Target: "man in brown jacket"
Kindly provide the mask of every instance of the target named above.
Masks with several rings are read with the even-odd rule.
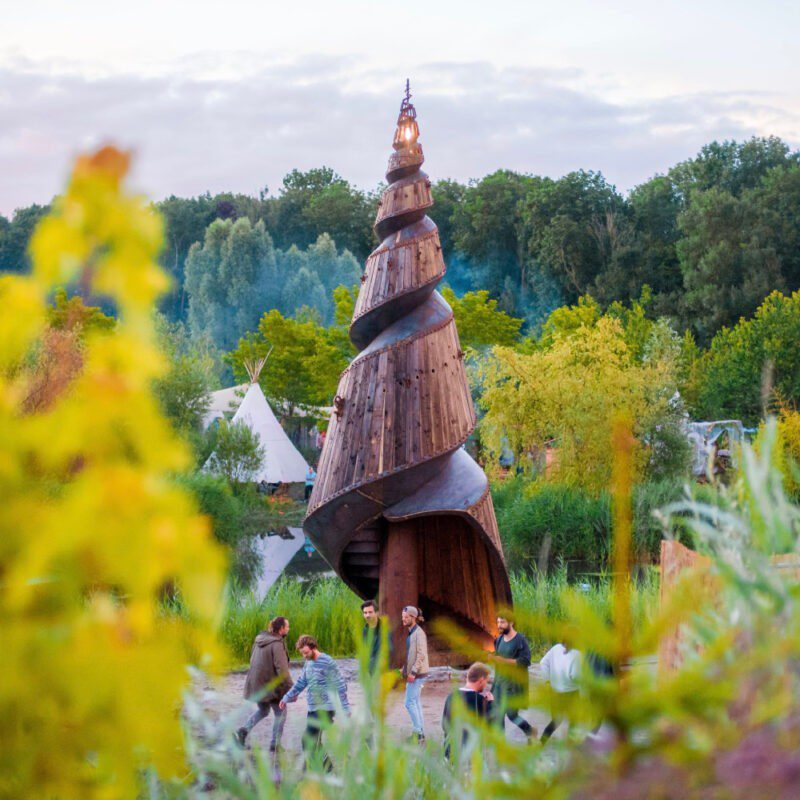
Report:
[[[244,746],[247,736],[254,726],[272,712],[274,717],[270,747],[270,752],[276,752],[279,747],[285,721],[286,710],[280,708],[280,701],[292,686],[288,653],[284,639],[289,633],[289,621],[284,617],[278,616],[269,623],[269,631],[263,631],[256,636],[251,653],[249,670],[245,681],[244,698],[256,700],[258,707],[243,726],[238,729],[235,736],[240,745]]]

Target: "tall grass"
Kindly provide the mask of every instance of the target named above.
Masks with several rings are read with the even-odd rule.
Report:
[[[566,566],[562,566],[552,574],[535,576],[519,575],[511,577],[515,609],[527,618],[537,617],[552,622],[562,622],[568,618],[567,603],[570,595],[581,594],[601,618],[611,619],[611,577],[604,574],[593,576],[584,581],[568,582]],[[634,629],[640,629],[653,619],[658,609],[659,579],[657,569],[649,568],[640,580],[631,583],[631,610]],[[553,644],[537,632],[524,631],[529,641],[534,658],[541,655]]]
[[[310,634],[316,637],[322,650],[334,656],[349,656],[355,654],[361,627],[360,600],[340,579],[322,578],[305,584],[284,579],[277,582],[261,602],[250,592],[235,590],[231,593],[221,632],[222,637],[235,658],[241,661],[248,661],[254,637],[267,627],[269,620],[278,615],[288,617],[291,626],[290,639],[293,643],[301,634]]]
[[[284,579],[275,584],[260,603],[250,592],[236,591],[232,593],[222,629],[222,636],[237,661],[247,662],[255,635],[265,629],[270,618],[280,615],[289,618],[291,627],[290,639],[305,633],[315,635],[323,651],[335,656],[355,656],[362,624],[359,598],[338,578],[321,578],[305,584]],[[564,599],[571,591],[583,594],[595,610],[606,619],[610,613],[610,580],[606,575],[595,576],[584,582],[568,583],[566,569],[562,568],[550,574],[533,576],[519,575],[511,577],[515,608],[527,617],[543,615],[546,620],[559,621],[567,617]],[[658,597],[658,577],[654,569],[632,587],[632,609],[634,626],[641,626],[655,615]],[[528,635],[534,656],[541,655],[551,643],[534,633]]]

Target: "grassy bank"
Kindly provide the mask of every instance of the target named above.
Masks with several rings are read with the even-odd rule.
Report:
[[[237,662],[248,661],[252,640],[258,632],[264,629],[268,620],[280,614],[290,619],[292,643],[301,633],[310,633],[316,636],[323,650],[335,656],[354,656],[362,625],[358,597],[337,578],[323,578],[306,584],[282,580],[273,587],[261,603],[249,593],[233,593],[222,628],[222,636]],[[514,577],[511,582],[516,606],[522,616],[542,616],[550,621],[564,618],[564,597],[571,592],[581,593],[597,611],[607,616],[610,609],[610,581],[604,576],[595,577],[582,584],[568,583],[565,569],[544,577]],[[658,579],[655,572],[649,572],[645,578],[633,586],[634,625],[639,625],[655,613],[658,596]],[[534,656],[541,656],[549,644],[543,637],[535,634],[528,636]]]

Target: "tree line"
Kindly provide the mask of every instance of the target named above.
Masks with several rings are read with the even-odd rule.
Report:
[[[708,143],[694,158],[681,162],[623,195],[600,172],[580,170],[555,179],[503,170],[469,183],[441,179],[432,185],[435,202],[430,214],[438,226],[448,267],[447,281],[458,292],[487,289],[502,309],[536,330],[552,310],[588,294],[602,304],[635,301],[649,286],[651,315],[669,317],[681,332],[688,330],[705,346],[719,329],[752,315],[771,290],[794,291],[800,287],[800,155],[777,137]],[[237,302],[294,313],[301,305],[316,309],[324,323],[334,313],[329,294],[338,281],[347,285],[376,244],[372,229],[380,188],[362,192],[329,168],[324,167],[287,174],[277,195],[264,190],[258,197],[227,193],[186,198],[172,196],[155,204],[166,221],[166,243],[160,259],[174,281],[160,308],[171,321],[193,321],[192,295],[220,296],[230,312]],[[26,246],[33,227],[48,207],[34,205],[16,211],[11,220],[0,217],[0,270],[21,271],[27,268]],[[252,328],[251,309],[236,307],[234,328]],[[228,324],[229,320],[207,320],[198,312],[195,325]],[[333,242],[318,241],[326,233]]]

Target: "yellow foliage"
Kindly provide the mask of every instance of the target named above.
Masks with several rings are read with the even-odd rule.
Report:
[[[161,414],[151,393],[152,381],[165,369],[153,338],[151,305],[168,283],[155,261],[161,242],[161,221],[140,198],[123,191],[129,156],[109,147],[79,160],[67,189],[33,236],[31,275],[0,279],[0,650],[3,655],[3,680],[0,686],[0,797],[136,797],[138,769],[151,762],[165,775],[183,770],[179,711],[189,660],[206,662],[217,657],[213,630],[222,589],[223,559],[189,497],[170,483],[169,473],[188,464],[188,454]],[[46,334],[45,300],[58,285],[76,281],[116,302],[120,320],[114,330],[87,333],[82,370],[59,397],[38,413],[26,413],[22,405],[34,376],[23,367],[26,356]],[[161,613],[159,598],[169,587],[178,587],[187,612],[179,617]]]
[[[771,452],[773,464],[780,472],[783,477],[784,488],[788,495],[796,499],[800,496],[800,412],[784,405],[778,411],[776,437],[775,445]],[[763,450],[763,441],[766,434],[766,425],[762,422],[755,443],[755,447],[757,451]]]
[[[531,353],[522,353],[506,348],[494,348],[494,360],[485,367],[485,390],[482,401],[487,413],[482,423],[483,441],[498,454],[506,444],[518,456],[527,456],[543,460],[546,447],[554,448],[555,456],[550,462],[548,475],[568,483],[574,483],[598,490],[608,485],[611,476],[612,454],[610,439],[613,419],[622,411],[632,418],[637,439],[633,454],[635,480],[639,479],[648,455],[643,437],[669,409],[669,402],[675,391],[674,364],[670,359],[637,360],[632,355],[619,320],[603,315],[591,325],[582,325],[564,335],[555,333],[547,346]]]

